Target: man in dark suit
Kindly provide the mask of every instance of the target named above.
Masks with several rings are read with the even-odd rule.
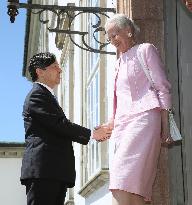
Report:
[[[25,132],[25,137],[26,147],[24,153],[21,170],[21,183],[26,186],[27,204],[30,205],[63,205],[65,198],[67,187],[73,187],[75,183],[75,161],[72,142],[76,142],[84,145],[88,144],[91,134],[91,130],[71,122],[67,119],[62,109],[55,98],[53,91],[54,87],[60,83],[60,79],[61,69],[58,64],[55,56],[48,52],[46,53],[40,53],[33,56],[30,61],[29,68],[29,72],[34,83],[32,90],[30,91],[25,100],[23,108],[23,113]],[[104,126],[102,126],[97,129],[93,130],[92,137],[97,140],[101,138],[106,138],[110,136],[111,130]]]

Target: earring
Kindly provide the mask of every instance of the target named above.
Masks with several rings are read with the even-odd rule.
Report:
[[[127,33],[128,37],[132,37],[132,33],[128,33],[128,35]]]

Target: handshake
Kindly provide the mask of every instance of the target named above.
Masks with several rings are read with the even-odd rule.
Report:
[[[98,126],[94,128],[93,133],[93,134],[92,138],[99,142],[105,141],[106,140],[110,138],[111,136],[112,131],[113,129],[113,125],[110,123],[106,124],[103,124]]]

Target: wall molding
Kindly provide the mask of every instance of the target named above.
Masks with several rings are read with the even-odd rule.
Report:
[[[24,150],[24,143],[0,143],[0,158],[22,158]]]
[[[109,173],[108,169],[103,169],[101,170],[96,174],[82,187],[78,193],[79,194],[84,197],[87,197],[93,193],[101,187],[107,182],[108,182],[109,178]]]

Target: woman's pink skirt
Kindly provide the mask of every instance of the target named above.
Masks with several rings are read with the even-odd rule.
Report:
[[[120,123],[116,124],[115,125],[111,138],[113,147],[114,156],[112,157],[112,161],[110,165],[110,184],[109,189],[112,190],[116,189],[125,191],[143,196],[145,199],[150,200],[152,195],[152,186],[154,182],[156,174],[157,169],[157,165],[160,151],[161,143],[161,139],[160,135],[161,129],[161,115],[159,109],[154,109],[141,113],[128,116],[128,118]]]

